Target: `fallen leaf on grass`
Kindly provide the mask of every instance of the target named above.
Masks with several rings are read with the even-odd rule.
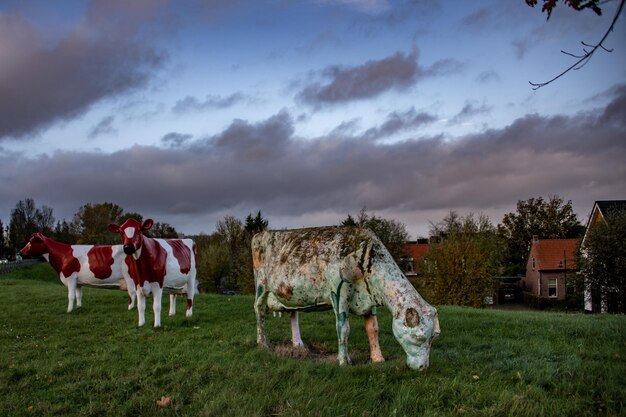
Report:
[[[161,407],[162,408],[166,408],[170,406],[171,404],[171,399],[170,397],[162,396],[161,399],[157,400],[156,401],[157,406]]]
[[[479,381],[480,379],[481,378],[477,375],[473,375],[472,378],[473,381]]]

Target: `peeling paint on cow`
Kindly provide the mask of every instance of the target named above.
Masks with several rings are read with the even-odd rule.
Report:
[[[281,282],[277,289],[276,293],[282,298],[287,300],[291,300],[293,293],[292,289],[289,285],[284,282]]]
[[[412,328],[416,327],[419,323],[419,316],[417,312],[414,308],[410,308],[406,310],[405,314],[405,318],[404,322],[405,326]]]
[[[407,354],[407,364],[412,368],[423,369],[428,366],[431,341],[438,333],[439,326],[435,309],[425,302],[404,276],[380,241],[370,230],[356,227],[325,227],[278,231],[268,231],[255,235],[252,242],[252,251],[256,289],[255,310],[257,321],[257,342],[263,346],[268,345],[264,333],[264,317],[268,308],[277,311],[314,311],[325,308],[332,308],[335,313],[339,348],[338,359],[340,364],[350,363],[347,347],[347,339],[349,332],[348,315],[352,314],[370,317],[375,314],[377,306],[384,305],[392,311],[394,334]],[[369,329],[377,327],[370,324]]]

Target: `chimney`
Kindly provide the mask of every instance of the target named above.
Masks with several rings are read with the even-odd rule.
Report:
[[[532,242],[538,243],[539,240],[538,235],[533,235],[532,240],[534,241]]]

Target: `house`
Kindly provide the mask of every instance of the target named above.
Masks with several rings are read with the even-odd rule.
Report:
[[[595,225],[602,223],[606,223],[606,217],[608,213],[614,210],[626,210],[626,200],[607,200],[603,201],[597,201],[595,202],[585,228],[585,233],[581,242],[581,248],[583,248],[580,255],[587,256],[584,250],[586,240],[589,234],[590,229]],[[586,285],[585,284],[584,297],[584,308],[585,312],[595,312],[599,311],[606,312],[607,310],[606,300],[594,300],[592,296],[593,289]],[[596,297],[600,299],[604,297]]]
[[[535,236],[531,242],[531,246],[527,264],[526,274],[522,280],[522,286],[523,290],[538,296],[562,300],[566,298],[567,281],[568,275],[572,276],[577,270],[576,258],[579,245],[579,239],[540,239]]]
[[[425,258],[429,248],[428,239],[419,239],[416,241],[410,241],[405,243],[404,248],[407,257],[402,260],[402,264],[401,266],[403,271],[407,277],[414,277],[421,275],[420,268],[421,263]]]

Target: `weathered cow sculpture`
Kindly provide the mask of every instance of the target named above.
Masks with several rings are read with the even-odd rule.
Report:
[[[161,323],[160,319],[162,295],[163,291],[170,293],[170,316],[175,314],[175,294],[187,294],[187,304],[186,317],[192,317],[193,300],[197,285],[196,280],[196,246],[192,239],[154,239],[143,235],[143,231],[148,230],[152,227],[153,221],[148,219],[142,223],[134,219],[129,219],[120,226],[116,224],[110,224],[108,228],[110,232],[120,234],[122,239],[124,252],[126,256],[125,262],[128,267],[129,273],[137,288],[137,307],[139,315],[138,325],[142,327],[145,323],[145,296],[153,293],[154,327],[160,327]]]
[[[338,360],[341,366],[350,362],[347,347],[349,331],[348,313],[364,316],[373,360],[382,361],[382,355],[378,346],[378,328],[375,316],[377,306],[385,305],[393,315],[392,329],[394,335],[407,354],[407,365],[415,370],[428,368],[431,342],[440,332],[437,311],[423,299],[402,273],[382,243],[370,230],[356,227],[324,227],[279,231],[267,231],[255,235],[252,241],[252,252],[256,291],[255,310],[257,321],[257,343],[264,347],[268,346],[264,330],[265,315],[268,308],[277,311],[312,311],[332,308],[335,314],[338,339]]]
[[[34,233],[26,246],[19,251],[22,256],[43,256],[50,264],[58,275],[61,281],[68,289],[68,313],[72,311],[75,303],[77,307],[82,307],[82,286],[101,288],[116,288],[128,291],[129,297],[128,310],[133,309],[135,302],[135,286],[132,280],[123,267],[125,255],[123,251],[122,245],[103,245],[99,246],[89,245],[71,245],[59,242],[46,237],[40,233]]]

